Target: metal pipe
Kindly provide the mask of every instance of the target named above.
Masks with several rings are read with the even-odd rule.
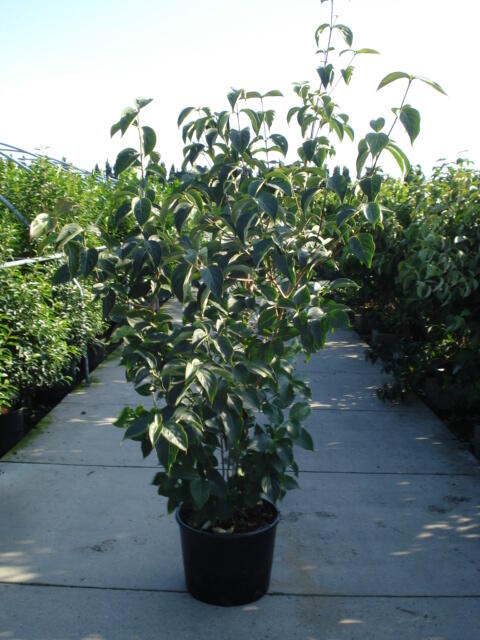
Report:
[[[7,154],[0,150],[0,155],[4,156],[7,160],[15,163],[16,165],[25,170],[31,172],[31,170],[27,165],[12,157],[7,155]]]
[[[17,218],[20,222],[22,222],[29,229],[30,225],[26,218],[10,203],[7,199],[0,195],[0,202],[6,206]]]

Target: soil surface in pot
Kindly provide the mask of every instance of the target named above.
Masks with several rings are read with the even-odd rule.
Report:
[[[244,510],[235,510],[232,519],[221,523],[219,525],[208,527],[202,530],[215,533],[246,533],[255,531],[263,528],[273,523],[277,515],[276,511],[271,504],[266,502]],[[190,526],[194,528],[199,528],[196,524],[192,510],[185,509],[182,513],[182,519]]]

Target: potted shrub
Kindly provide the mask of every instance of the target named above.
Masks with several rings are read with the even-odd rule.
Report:
[[[112,337],[123,340],[122,362],[138,393],[148,398],[148,405],[124,409],[116,422],[127,438],[139,441],[144,457],[155,451],[161,467],[153,480],[160,494],[168,498],[168,512],[175,512],[181,529],[187,587],[200,600],[226,605],[246,603],[260,597],[268,588],[275,530],[279,517],[275,503],[297,485],[298,468],[294,459],[294,446],[313,449],[312,439],[301,423],[309,416],[309,385],[296,374],[294,363],[300,352],[307,356],[321,348],[330,329],[348,325],[347,308],[333,300],[332,291],[356,285],[347,279],[320,281],[317,271],[323,263],[334,269],[333,248],[343,242],[361,262],[370,265],[374,248],[370,233],[356,233],[356,218],[365,216],[373,225],[381,224],[382,210],[376,201],[382,181],[377,164],[382,151],[389,151],[404,171],[409,167],[407,157],[383,130],[384,119],[371,121],[371,132],[359,142],[358,179],[354,183],[337,170],[330,174],[325,161],[336,153],[332,138],[354,137],[346,115],[341,113],[329,95],[334,84],[331,47],[335,33],[345,40],[353,57],[373,50],[353,50],[351,29],[335,23],[332,10],[330,21],[316,30],[317,45],[324,35],[330,44],[322,53],[319,90],[305,83],[295,85],[298,104],[290,109],[288,119],[296,118],[304,138],[295,161],[284,164],[289,141],[272,130],[275,113],[270,105],[282,95],[277,91],[231,90],[226,110],[184,108],[178,119],[185,145],[183,166],[166,181],[153,129],[143,125],[143,110],[151,100],[138,99],[113,126],[110,134],[125,133],[131,126],[138,131],[139,148],[128,147],[119,154],[114,168],[117,176],[134,168],[138,179],[137,188],[124,193],[124,200],[106,231],[96,230],[98,249],[81,226],[71,222],[59,231],[46,213],[32,223],[32,236],[48,235],[69,257],[54,279],[58,283],[80,276],[96,278],[95,293],[102,300],[104,313],[122,324]],[[418,112],[403,101],[396,113],[413,139],[417,130]],[[167,294],[174,296],[181,307],[180,321],[159,303]],[[380,86],[405,78],[410,86],[415,77],[396,72],[383,80]],[[128,218],[132,232],[119,242],[116,228]],[[354,69],[349,65],[340,73],[347,85]]]

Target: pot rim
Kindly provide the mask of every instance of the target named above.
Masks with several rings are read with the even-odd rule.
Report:
[[[183,507],[183,504],[176,508],[175,515],[176,520],[180,527],[207,538],[215,539],[230,540],[252,537],[275,528],[278,524],[280,520],[280,512],[276,505],[266,498],[262,498],[262,501],[269,504],[275,510],[276,514],[274,520],[267,525],[253,531],[233,533],[222,533],[206,531],[193,527],[185,522],[181,517],[180,513]]]

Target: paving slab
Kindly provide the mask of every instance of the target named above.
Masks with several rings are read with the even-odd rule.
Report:
[[[188,594],[78,589],[9,585],[0,587],[0,600],[8,612],[0,627],[0,638],[11,640],[160,640],[211,640],[218,637],[227,640],[277,639],[305,640],[473,640],[471,622],[476,619],[480,599],[472,598],[435,599],[429,598],[340,598],[280,596],[270,595],[251,605],[232,608],[215,607],[195,601]]]
[[[372,364],[366,357],[368,349],[367,345],[351,331],[347,331],[335,330],[334,334],[328,334],[325,348],[314,354],[306,361],[304,356],[298,355],[296,362],[296,367],[299,371],[303,371],[308,373],[323,372],[342,372],[363,374],[365,372],[381,374],[381,368]]]
[[[55,407],[41,423],[23,440],[2,459],[7,461],[67,464],[79,464],[125,466],[156,466],[156,459],[153,453],[144,460],[138,443],[123,439],[124,430],[113,425],[120,409],[115,405],[109,404],[92,405],[85,403],[61,403]]]
[[[272,577],[272,590],[298,594],[474,596],[480,590],[480,554],[476,554],[480,539],[480,478],[472,476],[377,476],[369,474],[328,474],[302,473],[300,477],[301,491],[291,492],[281,506],[282,518],[278,531],[276,555]],[[116,468],[0,463],[3,517],[0,526],[0,582],[30,582],[111,588],[183,589],[183,579],[178,532],[174,518],[166,516],[166,503],[149,484],[153,476],[152,469]]]
[[[413,412],[364,412],[314,409],[306,424],[316,445],[314,453],[298,449],[296,459],[301,471],[334,471],[398,473],[408,472],[458,474],[480,474],[478,462],[433,414],[425,415],[421,421]],[[27,439],[23,441],[3,459],[7,461],[120,466],[156,467],[156,459],[154,453],[143,460],[138,443],[123,439],[123,430],[112,426],[119,410],[113,405],[92,406],[60,403]]]
[[[394,475],[331,473],[302,473],[300,477],[301,491],[289,493],[281,506],[283,522],[294,526],[285,526],[280,530],[277,560],[273,570],[273,581],[276,589],[296,593],[405,596],[422,595],[439,596],[480,595],[480,482],[478,476]]]
[[[480,474],[480,466],[474,457],[445,427],[434,414],[422,416],[421,421],[415,411],[397,412],[319,410],[313,409],[306,425],[313,438],[315,448],[313,452],[298,450],[295,457],[300,469],[304,471],[378,473]]]
[[[109,405],[116,407],[119,411],[125,405],[135,406],[144,402],[149,402],[149,398],[140,396],[135,390],[133,386],[126,381],[125,375],[123,367],[119,366],[119,356],[116,361],[112,360],[107,367],[101,366],[97,368],[91,378],[91,385],[87,386],[83,384],[80,385],[64,398],[62,404],[66,405],[75,404],[82,404],[86,403],[92,406]]]
[[[151,469],[131,468],[115,468],[36,464],[16,464],[0,463],[0,480],[2,487],[0,533],[0,582],[36,582],[81,586],[174,589],[184,589],[178,527],[173,517],[167,517],[166,502],[151,484],[155,471]]]
[[[414,411],[418,414],[428,414],[429,410],[416,396],[412,395],[404,402],[384,402],[377,397],[377,388],[389,378],[374,371],[369,373],[358,374],[343,372],[314,372],[308,376],[304,374],[305,378],[309,383],[312,392],[311,407],[317,409],[336,409],[346,411],[376,411],[384,413]]]

